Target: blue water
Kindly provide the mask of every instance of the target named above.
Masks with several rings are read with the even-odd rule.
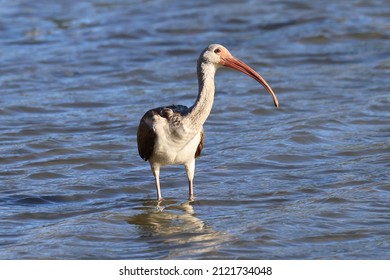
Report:
[[[0,259],[390,259],[390,10],[386,1],[226,1],[222,3],[205,1],[14,1],[0,1],[0,212]],[[163,202],[157,206],[153,177],[148,165],[137,155],[136,132],[139,120],[145,111],[158,106],[174,104],[192,105],[197,95],[196,61],[201,51],[211,43],[222,43],[236,56],[258,71],[274,89],[280,101],[280,108],[274,108],[271,98],[255,81],[238,72],[219,70],[216,79],[216,96],[212,112],[205,125],[205,149],[197,162],[194,202],[187,201],[187,181],[182,166],[163,167],[161,175]]]

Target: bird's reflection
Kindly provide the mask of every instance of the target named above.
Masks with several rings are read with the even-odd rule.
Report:
[[[228,238],[227,234],[214,230],[197,217],[194,210],[194,206],[198,205],[196,201],[187,201],[180,204],[174,200],[168,199],[160,202],[152,201],[144,201],[139,209],[143,212],[127,218],[127,223],[136,225],[140,234],[140,238],[145,238],[151,246],[159,246],[159,248],[154,248],[162,250],[161,246],[165,246],[168,251],[166,258],[192,258],[198,255],[206,256],[216,250],[218,246]]]

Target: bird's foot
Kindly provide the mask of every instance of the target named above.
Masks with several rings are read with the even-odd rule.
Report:
[[[161,205],[161,204],[164,200],[163,198],[159,198],[157,201],[156,208],[158,212],[162,212],[165,208],[166,207]]]

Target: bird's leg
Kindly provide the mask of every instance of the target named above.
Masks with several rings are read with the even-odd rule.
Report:
[[[151,167],[153,174],[155,178],[156,187],[157,195],[157,200],[160,201],[162,200],[161,192],[160,187],[159,175],[160,173],[160,166],[158,165],[151,165]]]
[[[189,200],[193,200],[194,196],[193,187],[193,183],[195,168],[195,159],[193,159],[193,160],[185,164],[185,168],[188,180],[189,188]]]

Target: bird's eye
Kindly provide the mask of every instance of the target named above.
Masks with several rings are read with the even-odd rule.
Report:
[[[218,48],[214,50],[214,53],[218,54],[219,53],[222,51]]]

